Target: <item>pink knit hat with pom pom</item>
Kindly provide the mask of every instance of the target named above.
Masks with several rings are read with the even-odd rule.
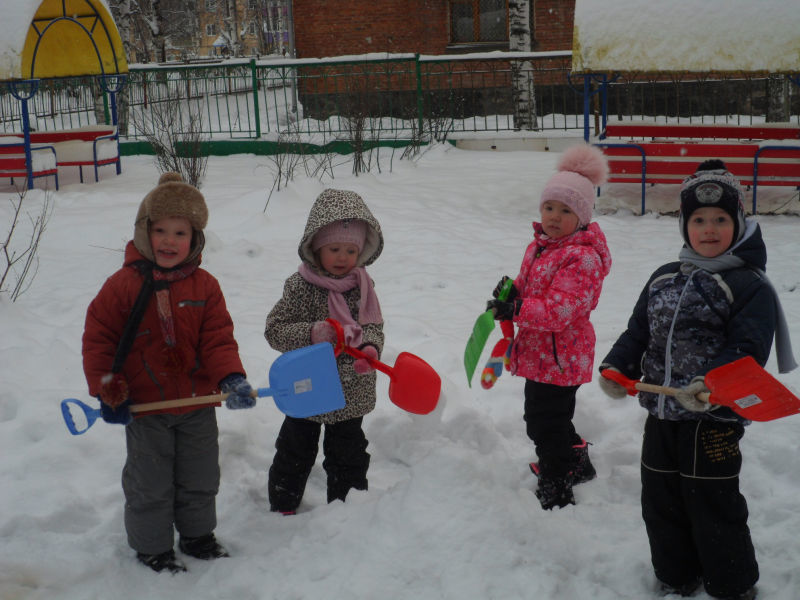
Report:
[[[582,144],[571,147],[565,151],[560,160],[557,167],[558,172],[549,179],[542,193],[540,203],[540,211],[543,204],[548,201],[557,201],[566,205],[577,215],[580,226],[586,226],[591,220],[594,206],[595,188],[606,181],[608,174],[608,163],[600,148],[586,144]]]

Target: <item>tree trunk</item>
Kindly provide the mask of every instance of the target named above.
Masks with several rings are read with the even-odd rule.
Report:
[[[516,60],[511,62],[512,88],[512,97],[514,108],[514,130],[533,130],[538,128],[536,113],[534,79],[531,61]],[[508,4],[509,12],[509,50],[514,51],[522,51],[529,52],[532,48],[532,39],[530,21],[531,0],[509,0]]]
[[[788,122],[790,118],[789,93],[789,82],[785,75],[779,74],[773,74],[768,77],[767,84],[767,107],[766,122]]]

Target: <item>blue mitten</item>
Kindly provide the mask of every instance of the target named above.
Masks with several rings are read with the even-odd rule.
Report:
[[[130,402],[126,401],[114,408],[103,401],[101,396],[97,396],[100,403],[101,418],[107,423],[127,425],[131,423],[133,419],[132,415],[129,409]]]
[[[220,381],[220,389],[225,393],[229,394],[225,400],[226,407],[229,409],[241,409],[254,407],[256,403],[256,399],[253,395],[253,388],[243,375],[238,373],[234,373],[227,376]]]

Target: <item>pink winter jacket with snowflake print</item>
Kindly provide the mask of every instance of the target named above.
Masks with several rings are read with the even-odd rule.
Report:
[[[514,319],[517,329],[513,345],[510,368],[512,373],[539,382],[562,386],[577,385],[591,381],[596,337],[588,316],[598,303],[603,280],[610,270],[611,258],[604,234],[596,223],[590,223],[586,229],[558,239],[552,239],[544,234],[540,223],[533,223],[534,239],[525,252],[520,271],[514,282],[522,302],[519,313]]]

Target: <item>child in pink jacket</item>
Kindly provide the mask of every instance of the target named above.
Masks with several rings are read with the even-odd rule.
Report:
[[[609,169],[600,149],[584,144],[567,149],[560,160],[557,173],[547,182],[540,200],[541,222],[533,222],[534,238],[526,250],[519,273],[506,300],[491,300],[488,304],[498,320],[513,320],[517,330],[513,344],[510,367],[512,374],[526,377],[524,415],[528,435],[535,445],[539,463],[531,463],[531,469],[538,477],[537,496],[544,510],[574,504],[573,485],[592,479],[597,475],[588,457],[588,443],[578,435],[572,422],[576,400],[576,392],[580,385],[591,381],[595,346],[595,333],[588,316],[598,303],[604,277],[610,272],[611,258],[604,234],[596,223],[591,222],[596,187],[605,181]],[[494,291],[495,299],[506,280],[505,276]]]

